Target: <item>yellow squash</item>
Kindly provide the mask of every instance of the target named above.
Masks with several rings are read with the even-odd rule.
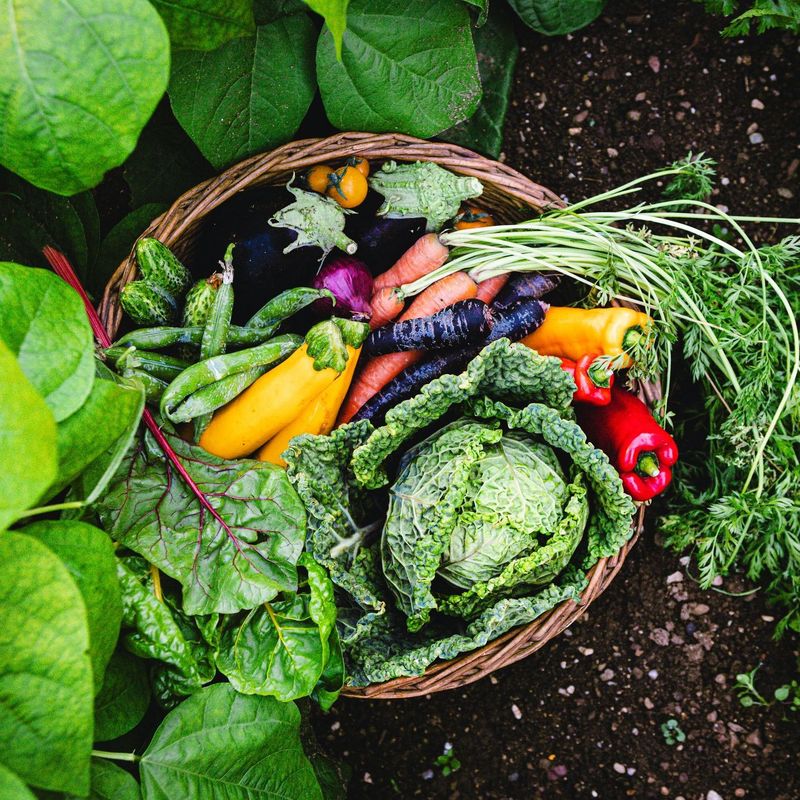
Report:
[[[348,345],[348,360],[344,371],[332,384],[306,406],[296,418],[280,431],[258,451],[257,458],[285,468],[286,464],[282,456],[292,438],[302,434],[328,434],[334,428],[340,407],[343,402],[353,378],[361,348],[355,350]]]
[[[522,339],[523,343],[543,355],[551,355],[576,361],[588,353],[597,353],[614,357],[619,356],[623,367],[629,367],[632,361],[628,353],[634,345],[652,326],[653,321],[647,314],[622,307],[587,309],[550,306],[542,325],[535,331]]]
[[[308,347],[305,342],[286,360],[260,378],[241,394],[216,412],[198,443],[207,451],[222,458],[238,458],[250,454],[270,439],[296,417],[303,408],[336,380],[340,373],[330,366],[318,371],[314,366],[315,361],[307,352]]]

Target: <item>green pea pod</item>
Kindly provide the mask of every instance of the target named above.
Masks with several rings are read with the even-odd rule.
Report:
[[[117,346],[131,346],[146,350],[156,350],[179,345],[193,345],[197,346],[201,345],[204,328],[199,326],[185,327],[158,326],[138,329],[124,335],[113,344]],[[271,338],[277,329],[278,323],[273,326],[261,328],[252,328],[240,326],[229,326],[227,341],[229,346],[249,346],[261,344]]]
[[[147,237],[136,241],[136,256],[141,273],[145,280],[162,288],[175,297],[183,297],[191,281],[191,276],[188,270],[164,244],[153,238]]]
[[[149,373],[142,369],[136,368],[130,368],[123,371],[122,375],[127,378],[132,378],[137,380],[144,386],[146,402],[156,406],[161,400],[164,392],[168,386],[168,382]]]
[[[216,356],[192,365],[182,372],[168,387],[161,400],[160,409],[162,415],[173,422],[173,412],[186,398],[201,388],[248,369],[272,364],[286,357],[299,347],[303,340],[298,335],[284,334],[255,347],[240,351]]]
[[[304,287],[297,287],[280,293],[269,301],[254,315],[248,321],[245,327],[252,328],[276,327],[282,322],[317,300],[325,298],[335,302],[335,297],[329,290]]]
[[[194,392],[178,405],[172,413],[172,420],[176,423],[186,422],[201,419],[231,401],[276,364],[269,364],[256,367],[239,372],[203,387]]]
[[[153,325],[165,325],[175,320],[177,305],[173,295],[162,287],[145,280],[129,282],[120,292],[120,303],[123,309],[135,323]]]
[[[132,346],[117,345],[106,349],[104,353],[107,359],[120,371],[127,369],[141,369],[162,380],[171,381],[189,366],[188,362],[178,358],[164,354],[145,351]]]
[[[232,261],[234,244],[229,244],[224,257],[222,277],[222,284],[217,291],[214,299],[214,303],[205,325],[200,350],[200,357],[202,361],[225,353],[234,300],[233,283],[234,275]],[[196,418],[194,424],[194,439],[197,443],[211,419],[211,413],[205,413]]]

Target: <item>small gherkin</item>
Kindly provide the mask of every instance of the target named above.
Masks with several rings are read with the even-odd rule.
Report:
[[[184,295],[191,281],[191,275],[188,270],[167,247],[155,238],[147,237],[136,241],[136,256],[142,277],[151,284],[158,286],[170,293],[173,297],[178,298]]]
[[[120,303],[123,309],[134,322],[144,325],[167,325],[172,323],[176,320],[177,305],[173,296],[160,286],[144,279],[127,284],[120,292]]]
[[[393,217],[426,217],[428,231],[438,231],[446,221],[454,217],[463,201],[481,195],[483,187],[478,178],[458,176],[431,162],[417,162],[410,164],[399,164],[390,160],[369,179],[370,187],[384,196],[384,201],[377,214]]]
[[[183,327],[204,327],[213,306],[217,292],[222,282],[222,274],[214,273],[210,277],[197,281],[189,290],[186,296],[182,321]]]

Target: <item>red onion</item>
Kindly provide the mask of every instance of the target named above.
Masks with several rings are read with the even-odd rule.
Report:
[[[372,275],[366,265],[358,259],[345,255],[339,255],[324,265],[313,281],[313,288],[330,290],[336,299],[334,306],[330,299],[325,298],[315,301],[314,308],[323,314],[330,314],[362,320],[368,320],[371,315],[371,298],[373,283]]]

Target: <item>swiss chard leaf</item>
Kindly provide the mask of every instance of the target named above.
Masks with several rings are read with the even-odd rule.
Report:
[[[474,34],[479,70],[483,92],[481,101],[475,113],[468,119],[444,132],[441,138],[468,147],[495,158],[499,156],[502,146],[504,125],[518,52],[518,47],[510,15],[504,8],[493,12],[489,21]]]
[[[340,61],[337,57],[333,36],[329,30],[322,31],[317,48],[317,76],[324,106],[330,123],[343,130],[400,131],[425,138],[435,135],[471,115],[479,103],[481,90],[468,10],[459,0],[353,0],[349,5]]]
[[[106,668],[102,686],[95,700],[95,726],[94,737],[96,741],[109,741],[115,739],[133,729],[142,719],[149,705],[151,693],[145,662],[119,648],[112,656]]]
[[[98,184],[106,170],[121,164],[134,147],[138,135],[166,88],[169,69],[169,43],[165,28],[153,6],[145,0],[78,0],[55,4],[46,0],[29,0],[24,4],[14,4],[8,7],[8,33],[0,38],[0,107],[5,111],[0,117],[0,162],[33,184],[62,195],[70,195]]]
[[[55,478],[57,469],[56,426],[52,413],[41,396],[26,377],[14,356],[0,337],[0,531],[4,530],[26,509],[37,502]]]
[[[200,50],[212,50],[231,39],[251,34],[254,28],[252,0],[182,0],[178,2],[171,0],[152,0],[153,4],[161,16],[169,32],[173,48],[184,48]]]
[[[2,262],[0,268],[0,336],[19,360],[19,364],[28,379],[44,398],[58,423],[75,412],[84,402],[90,393],[94,379],[94,366],[92,334],[80,296],[53,273],[46,270],[29,268],[14,263]]]
[[[171,105],[177,119],[207,159],[218,168],[288,140],[296,132],[314,96],[313,55],[314,26],[306,13],[281,17],[257,28],[254,36],[230,42],[211,52],[188,51],[175,53],[169,91]]]
[[[88,497],[89,502],[99,495],[112,477],[134,437],[144,406],[144,392],[140,383],[115,376],[108,371],[109,378],[97,377],[87,400],[79,409],[58,425],[57,442],[59,464],[58,478],[47,494],[52,496],[80,477],[80,495]]]
[[[0,259],[38,267],[48,267],[41,251],[45,245],[52,245],[67,255],[82,281],[88,276],[99,244],[99,218],[92,194],[87,192],[67,198],[38,189],[10,172],[3,171],[0,175]]]
[[[201,690],[169,713],[154,735],[140,762],[143,793],[147,800],[173,800],[180,797],[214,797],[224,795],[227,800],[270,800],[277,797],[295,797],[307,800],[323,800],[313,769],[303,751],[299,737],[300,715],[294,704],[280,702],[272,698],[239,694],[228,684],[214,684]]]
[[[333,596],[333,586],[324,569],[317,564],[309,554],[302,554],[300,562],[308,572],[308,591],[292,595],[278,602],[267,603],[246,615],[240,626],[228,628],[223,634],[216,657],[217,666],[237,691],[247,694],[271,695],[284,702],[309,695],[320,680],[329,658],[329,640],[337,614]]]
[[[104,532],[87,523],[69,520],[41,520],[26,526],[22,532],[40,541],[60,558],[80,590],[86,609],[89,631],[89,654],[91,659],[96,693],[100,690],[106,667],[117,642],[122,616],[122,604],[119,583],[117,578],[113,544]]]
[[[42,788],[65,791],[85,796],[89,788],[89,764],[92,741],[92,718],[93,690],[86,609],[79,590],[63,563],[50,549],[32,537],[6,531],[0,538],[0,614],[3,620],[3,635],[0,639],[0,762],[31,784]]]
[[[594,21],[602,11],[606,0],[509,0],[510,4],[525,24],[540,33],[550,36],[563,35],[582,28]]]
[[[97,506],[103,524],[113,537],[141,555],[183,585],[183,609],[187,614],[232,613],[272,600],[280,591],[294,591],[297,579],[296,562],[304,546],[306,512],[283,469],[267,463],[249,460],[227,461],[214,456],[165,430],[165,436],[215,515],[210,513],[165,457],[148,432],[126,458],[117,477]]]

